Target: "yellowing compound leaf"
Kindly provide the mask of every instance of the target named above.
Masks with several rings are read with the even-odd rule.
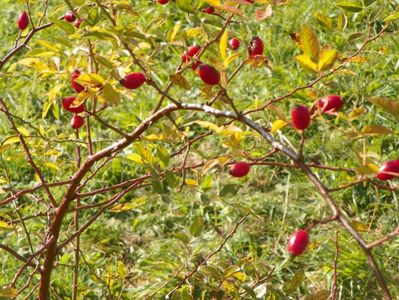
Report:
[[[302,54],[295,57],[295,58],[301,66],[302,66],[311,71],[317,72],[318,70],[318,65],[314,62],[311,59],[307,54]]]

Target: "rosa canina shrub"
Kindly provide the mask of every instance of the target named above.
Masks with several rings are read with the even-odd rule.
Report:
[[[66,0],[14,1],[4,0],[0,13],[2,44],[0,48],[0,254],[0,297],[7,299],[399,299],[398,200],[398,84],[397,2],[376,0],[350,1],[218,0],[188,1]]]

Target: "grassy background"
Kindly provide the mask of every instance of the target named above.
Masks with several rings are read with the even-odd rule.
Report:
[[[299,170],[257,166],[243,179],[234,179],[226,175],[228,168],[216,167],[205,173],[200,170],[188,172],[187,177],[198,181],[198,186],[185,186],[182,192],[177,192],[180,176],[172,177],[167,193],[157,194],[155,184],[128,194],[121,202],[135,204],[129,211],[104,213],[82,236],[82,255],[79,292],[82,299],[117,299],[143,299],[164,285],[154,298],[161,298],[179,282],[172,276],[180,269],[180,277],[216,248],[238,220],[246,213],[251,214],[219,254],[181,290],[176,299],[186,299],[189,290],[195,299],[227,298],[240,288],[248,286],[257,279],[270,277],[254,291],[261,299],[297,299],[331,289],[335,248],[335,234],[339,232],[338,282],[340,299],[381,299],[374,276],[357,244],[335,223],[319,226],[311,230],[311,245],[303,256],[291,260],[286,250],[287,238],[297,228],[306,226],[311,220],[328,217],[330,213],[322,199]],[[278,118],[276,110],[288,117],[290,108],[296,103],[313,104],[315,97],[334,92],[346,98],[343,112],[347,117],[355,108],[365,108],[364,112],[350,122],[330,116],[317,118],[306,132],[305,154],[307,161],[348,168],[360,168],[364,152],[374,165],[398,157],[398,120],[369,103],[367,96],[380,96],[396,99],[398,90],[399,42],[395,27],[391,26],[388,33],[362,51],[363,62],[348,64],[349,72],[335,75],[307,92],[300,92],[269,110],[254,115],[253,119],[266,126]],[[74,132],[66,126],[71,115],[60,109],[60,98],[72,93],[68,78],[72,68],[87,69],[87,40],[82,31],[67,36],[59,27],[40,32],[32,41],[29,47],[7,64],[0,75],[0,91],[13,113],[23,119],[18,125],[27,128],[31,136],[29,140],[35,159],[49,181],[67,179],[75,168],[75,152]],[[244,7],[248,19],[233,24],[228,30],[243,42],[258,34],[265,42],[265,53],[273,65],[272,69],[245,67],[229,85],[228,92],[240,110],[249,109],[314,79],[315,75],[301,68],[293,58],[301,52],[290,38],[290,33],[298,31],[302,24],[309,23],[315,28],[322,45],[331,45],[345,58],[360,46],[371,22],[371,33],[375,34],[382,26],[380,20],[392,12],[397,4],[393,1],[376,1],[361,13],[355,14],[340,10],[333,1],[291,1],[287,6],[273,6],[273,17],[261,22],[254,21],[254,7]],[[164,87],[180,61],[180,55],[188,45],[205,43],[204,37],[186,38],[184,31],[202,25],[211,34],[215,34],[222,24],[219,18],[202,14],[187,14],[178,9],[174,1],[163,7],[150,1],[129,1],[139,15],[121,14],[120,25],[126,35],[138,31],[146,35],[145,45],[137,51],[147,62],[155,81]],[[367,229],[361,234],[370,242],[398,227],[398,210],[397,191],[377,190],[369,183],[333,193],[337,202],[350,219],[358,221]],[[145,174],[151,166],[137,164],[126,158],[129,153],[137,153],[140,146],[174,152],[182,145],[178,133],[167,119],[149,130],[148,134],[159,134],[164,128],[171,136],[161,141],[143,140],[129,148],[115,159],[87,186],[87,190],[96,189]],[[122,102],[100,114],[104,120],[127,131],[132,130],[154,106],[158,98],[150,88],[144,88],[131,93],[122,92]],[[25,159],[21,148],[14,144],[2,154],[0,181],[3,187],[7,187],[6,167],[15,190],[30,186],[37,181]],[[378,247],[374,252],[395,299],[399,297],[399,243],[397,239]],[[220,156],[241,159],[238,151],[224,145],[224,136],[213,135],[193,146],[188,160],[193,163]],[[1,58],[9,51],[18,32],[13,23],[24,4],[6,0],[0,11]],[[52,285],[61,299],[68,299],[71,293],[73,246],[69,245],[60,255],[53,277]],[[112,42],[91,38],[99,53],[121,69],[136,70],[127,55]],[[205,102],[207,97],[200,93],[201,83],[194,72],[188,71],[184,74],[193,87],[189,92],[175,87],[171,93],[186,102]],[[0,230],[1,241],[27,256],[30,252],[22,227],[17,224],[14,230]],[[249,132],[241,142],[241,152],[257,157],[270,151],[271,147],[255,135]],[[46,196],[38,192],[36,197],[28,195],[18,201],[19,212],[24,216],[45,212],[47,208],[40,199]],[[221,124],[224,120],[218,120],[194,113],[178,113],[174,118],[183,117],[181,125],[193,137],[206,130],[193,122],[199,119]],[[355,175],[342,172],[314,170],[327,187],[338,187],[355,179]],[[0,285],[7,285],[15,274],[17,262],[4,252],[0,252]],[[39,246],[46,229],[46,217],[36,217],[25,221],[34,245]],[[92,127],[96,151],[110,144],[119,136],[99,124]],[[313,15],[318,11],[336,21],[339,14],[345,13],[349,23],[343,32],[321,25]],[[17,62],[24,57],[35,57],[54,64],[56,71],[42,74]],[[380,124],[391,130],[392,134],[354,139],[352,134],[371,124]],[[300,140],[299,134],[289,126],[274,135],[281,141],[297,148]],[[49,16],[61,16],[68,9],[63,1],[50,1]],[[92,14],[96,25],[110,30],[106,17],[95,8],[81,13]],[[0,207],[0,214],[5,220],[18,219],[14,204]],[[0,140],[4,141],[12,135],[4,116],[0,115]],[[217,45],[213,45],[204,56],[204,61],[220,60]],[[220,276],[236,267],[241,271],[241,278],[229,277],[222,286]],[[83,205],[107,200],[112,194],[105,194],[81,200]],[[182,24],[174,42],[167,39],[168,33],[177,21]],[[72,232],[72,213],[64,223],[63,239]],[[110,69],[100,64],[100,73],[105,79],[112,76]],[[88,210],[81,214],[82,225],[95,212]],[[182,155],[168,161],[169,166],[180,166]],[[231,72],[245,56],[245,51],[226,71]],[[42,0],[31,3],[36,18]],[[44,107],[52,101],[52,106],[46,117],[42,118]],[[277,154],[272,160],[287,163],[285,156]],[[63,189],[53,188],[58,200],[62,197]],[[40,40],[50,42],[56,49],[40,44]],[[364,35],[358,39],[353,39],[358,32]],[[48,150],[58,150],[56,155],[49,154]],[[242,299],[253,299],[249,292]],[[38,282],[39,277],[35,277],[32,285]],[[53,100],[50,91],[56,92]]]

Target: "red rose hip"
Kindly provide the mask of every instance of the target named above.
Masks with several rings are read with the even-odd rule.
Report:
[[[297,230],[296,232],[292,234],[288,242],[288,247],[287,245],[288,250],[291,255],[298,256],[302,254],[305,250],[309,242],[309,235],[307,231],[303,230]]]
[[[157,0],[158,3],[163,5],[168,3],[170,1],[168,0]]]
[[[229,173],[234,177],[243,177],[247,175],[249,173],[250,169],[250,164],[249,164],[246,162],[238,162],[233,164],[232,163]]]
[[[69,12],[65,13],[64,18],[64,20],[70,23],[74,22],[76,20],[76,16],[75,16],[73,11],[67,11]]]
[[[70,112],[75,113],[80,113],[84,111],[85,110],[85,106],[84,103],[82,103],[78,106],[73,106],[74,100],[75,102],[76,97],[70,96],[63,99],[62,100],[62,105],[64,109]]]
[[[29,17],[25,10],[23,11],[19,14],[17,23],[20,30],[22,30],[26,29],[29,25]]]
[[[187,51],[182,54],[182,61],[188,63],[190,59],[191,58],[195,56],[200,52],[201,48],[200,46],[196,45],[192,46],[190,46]]]
[[[131,73],[126,75],[125,77],[120,80],[120,82],[125,88],[130,89],[136,89],[140,87],[146,80],[144,74],[137,72],[133,73]]]
[[[239,48],[240,44],[239,40],[235,37],[231,39],[230,38],[229,45],[232,50],[235,50]]]
[[[258,37],[253,37],[248,48],[248,53],[250,56],[263,55],[264,48],[263,43],[263,41]]]
[[[73,129],[78,129],[83,126],[84,122],[84,118],[79,115],[75,114],[71,120],[70,124]]]
[[[299,130],[303,130],[307,128],[310,124],[311,116],[309,109],[304,105],[296,105],[291,111],[292,123],[295,128]]]
[[[73,24],[75,25],[75,27],[79,29],[81,25],[81,23],[86,19],[76,19]]]
[[[377,174],[377,178],[383,181],[392,179],[398,176],[399,176],[399,160],[390,160],[392,161],[385,162],[380,168]]]
[[[336,112],[337,111],[341,108],[343,104],[343,98],[337,95],[328,95],[318,100],[317,105],[321,112],[330,113]]]
[[[202,12],[209,14],[213,14],[215,10],[216,9],[212,6],[209,6],[204,8],[203,7]]]
[[[213,67],[209,65],[205,64],[200,64],[199,67],[198,73],[203,82],[209,85],[215,85],[219,83],[220,79],[220,75],[218,71]]]
[[[84,89],[85,88],[74,80],[79,77],[81,73],[79,70],[74,70],[72,74],[71,75],[71,85],[74,90],[78,93],[82,92]]]

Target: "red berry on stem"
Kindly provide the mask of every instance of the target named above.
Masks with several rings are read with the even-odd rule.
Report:
[[[70,112],[75,113],[80,113],[84,111],[85,110],[85,106],[84,103],[82,103],[78,106],[73,106],[74,100],[75,102],[76,97],[72,96],[70,96],[63,99],[62,100],[62,105],[64,109]]]
[[[168,3],[170,1],[168,0],[157,0],[158,3],[163,5]]]
[[[75,27],[79,29],[81,25],[81,23],[86,19],[76,19],[74,23],[72,23],[76,26]]]
[[[215,85],[219,83],[220,79],[220,75],[218,71],[213,67],[209,65],[205,64],[200,64],[199,67],[198,73],[203,82],[204,82],[209,85]]]
[[[22,30],[26,29],[29,25],[29,17],[25,10],[23,11],[19,14],[18,19],[18,26],[20,30]]]
[[[232,163],[229,173],[234,177],[241,177],[245,176],[249,173],[250,169],[250,164],[249,164],[246,162],[238,162],[233,164]]]
[[[65,13],[64,18],[65,21],[70,22],[70,23],[75,21],[76,20],[76,16],[75,16],[73,11],[67,11],[69,12]]]
[[[81,73],[79,70],[74,70],[74,71],[71,75],[71,85],[74,90],[78,93],[82,92],[84,89],[85,88],[74,80],[79,77]]]
[[[380,168],[377,174],[377,178],[384,181],[387,180],[393,179],[395,177],[399,176],[399,160],[390,160],[392,161],[385,162]]]
[[[78,129],[83,126],[84,122],[84,118],[79,115],[75,114],[71,120],[70,124],[73,129]]]
[[[187,51],[182,54],[182,61],[186,63],[190,61],[190,57],[191,58],[195,56],[200,52],[201,48],[200,46],[196,45],[189,47]],[[201,62],[199,61],[197,61],[193,63],[192,68],[194,70],[196,70],[198,66]]]
[[[309,126],[311,119],[311,115],[309,109],[304,105],[296,105],[291,111],[292,123],[296,129],[300,130],[304,130],[305,129]]]
[[[343,98],[337,95],[328,95],[318,100],[317,105],[321,112],[330,113],[336,112],[337,111],[341,108],[343,104]]]
[[[238,49],[240,45],[240,44],[239,40],[235,37],[231,39],[230,38],[229,44],[231,49],[234,50]]]
[[[195,56],[200,52],[201,48],[200,46],[196,45],[192,46],[190,46],[187,51],[182,54],[182,61],[188,63],[190,59],[191,58]]]
[[[146,80],[144,74],[137,72],[136,73],[132,73],[128,74],[123,78],[120,81],[120,82],[125,88],[130,89],[136,89],[140,87]]]
[[[288,249],[289,253],[295,256],[298,256],[302,254],[305,250],[309,242],[309,235],[307,231],[303,230],[298,230],[293,234],[292,234],[288,242]]]
[[[248,48],[248,52],[250,56],[263,55],[264,48],[263,43],[263,41],[258,37],[253,37]]]
[[[203,7],[202,12],[209,14],[213,14],[215,10],[216,9],[212,6],[209,6],[204,8]]]

